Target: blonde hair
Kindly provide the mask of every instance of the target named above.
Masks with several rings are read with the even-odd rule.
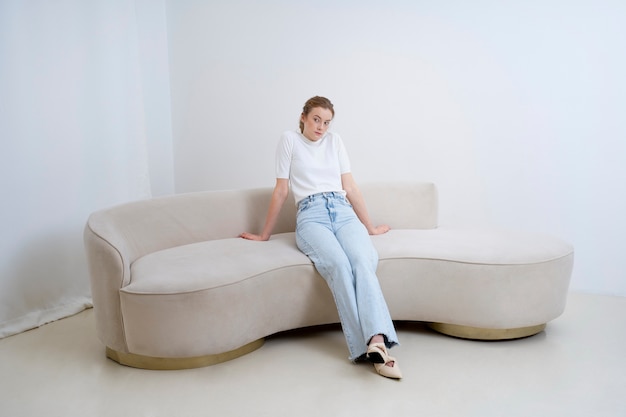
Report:
[[[320,96],[316,96],[309,99],[305,104],[302,112],[302,116],[306,117],[312,109],[318,107],[326,109],[331,111],[333,119],[335,115],[334,108],[332,103],[329,99]],[[304,124],[300,118],[299,127],[302,134],[304,129]]]

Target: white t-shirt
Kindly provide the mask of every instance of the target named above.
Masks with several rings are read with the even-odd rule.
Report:
[[[350,162],[343,143],[339,135],[328,131],[319,141],[311,141],[299,132],[287,131],[281,136],[276,153],[276,178],[289,179],[296,205],[307,196],[323,192],[340,192],[344,193],[341,180],[341,175],[350,172]]]

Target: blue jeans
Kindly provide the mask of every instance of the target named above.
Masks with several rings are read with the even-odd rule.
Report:
[[[346,198],[340,193],[330,192],[312,195],[302,200],[298,205],[296,233],[296,242],[299,249],[311,259],[320,275],[325,279],[334,297],[343,331],[350,353],[350,360],[354,361],[366,353],[368,341],[375,335],[382,334],[388,348],[398,344],[396,332],[376,274],[378,256],[365,227],[360,221]]]

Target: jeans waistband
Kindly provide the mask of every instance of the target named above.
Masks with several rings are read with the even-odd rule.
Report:
[[[314,201],[319,198],[340,198],[344,199],[346,195],[342,192],[337,192],[333,191],[331,192],[323,192],[310,195],[302,199],[298,204],[298,206],[304,202],[310,202]]]

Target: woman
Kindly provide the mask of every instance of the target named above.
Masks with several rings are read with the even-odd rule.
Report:
[[[327,130],[334,116],[333,104],[326,98],[317,96],[306,101],[300,120],[300,132],[290,131],[283,134],[277,149],[276,160],[277,179],[262,234],[241,233],[242,238],[253,240],[268,240],[291,187],[297,204],[296,241],[298,248],[311,259],[320,275],[326,280],[334,297],[352,361],[367,359],[372,362],[378,374],[391,378],[400,379],[401,375],[397,361],[388,354],[388,349],[397,344],[397,336],[376,275],[378,256],[368,236],[386,233],[389,229],[387,225],[376,226],[371,223],[364,201],[351,173],[349,160],[340,136]]]

